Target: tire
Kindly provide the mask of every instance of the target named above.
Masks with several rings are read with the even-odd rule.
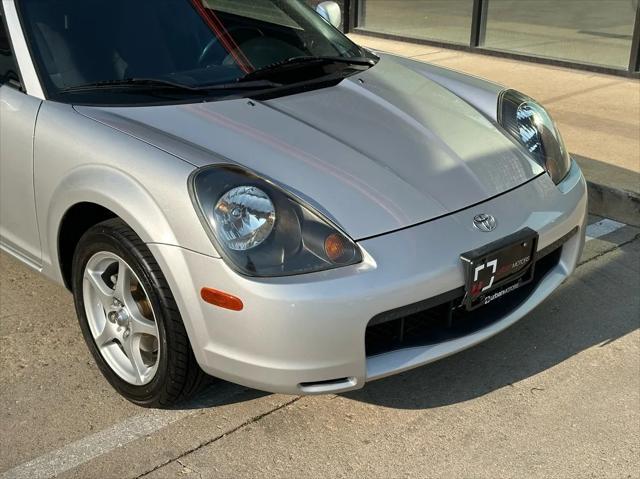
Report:
[[[174,298],[163,274],[148,248],[130,227],[118,218],[102,222],[90,228],[79,240],[74,253],[72,268],[72,287],[77,315],[85,341],[104,377],[120,394],[133,403],[145,407],[166,408],[192,397],[204,384],[206,376],[197,364]]]

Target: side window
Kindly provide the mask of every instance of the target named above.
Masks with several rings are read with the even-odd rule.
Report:
[[[0,85],[6,83],[11,80],[19,81],[18,68],[12,53],[7,31],[6,30],[3,13],[0,10]]]

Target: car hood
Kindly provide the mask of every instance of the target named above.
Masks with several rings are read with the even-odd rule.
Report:
[[[376,66],[335,86],[264,101],[242,99],[182,105],[110,108],[96,107],[75,107],[78,112],[147,142],[199,167],[219,163],[240,164],[281,185],[322,211],[356,240],[377,235],[446,215],[484,201],[516,187],[540,174],[544,171],[492,121],[459,97],[411,68],[389,57],[383,57]]]

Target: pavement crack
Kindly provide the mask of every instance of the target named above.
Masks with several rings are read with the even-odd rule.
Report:
[[[202,479],[202,472],[195,468],[186,464],[179,459],[176,459],[176,462],[184,469],[182,470],[186,472],[187,473],[195,472],[198,476],[198,477]]]
[[[254,416],[241,424],[209,440],[205,441],[194,447],[189,449],[177,456],[161,463],[149,470],[142,473],[135,477],[135,479],[140,479],[161,468],[175,461],[183,467],[187,467],[197,473],[202,477],[201,474],[190,466],[185,466],[181,461],[184,457],[195,452],[228,436],[243,429],[252,424],[254,424],[266,417],[293,404],[302,398],[302,396],[296,396],[291,400],[261,414]]]
[[[592,257],[588,259],[578,263],[577,267],[579,267],[598,259],[622,247],[635,241],[640,240],[640,232],[632,238],[619,244],[613,244],[611,248],[601,252]]]

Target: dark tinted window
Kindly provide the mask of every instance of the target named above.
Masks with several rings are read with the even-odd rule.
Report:
[[[24,22],[25,32],[33,48],[35,59],[50,97],[63,101],[74,102],[79,98],[69,88],[100,82],[130,79],[154,79],[195,86],[234,82],[249,72],[282,60],[299,56],[335,56],[350,57],[363,55],[362,51],[346,37],[331,27],[300,0],[115,0],[27,0],[19,3]],[[111,94],[103,89],[99,95]]]
[[[7,31],[6,30],[3,13],[0,10],[0,85],[10,80],[17,80],[19,79],[17,66],[13,55],[11,49]]]

